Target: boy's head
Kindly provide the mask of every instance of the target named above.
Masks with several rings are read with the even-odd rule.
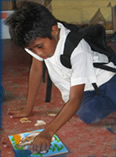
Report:
[[[48,9],[41,5],[37,3],[31,2],[22,2],[18,7],[18,9],[11,15],[7,18],[6,23],[8,26],[9,24],[9,30],[11,37],[16,44],[24,48],[25,47],[32,41],[38,38],[38,37],[42,38],[46,38],[47,36],[50,40],[52,38],[51,34],[52,28],[53,25],[57,25],[57,21],[54,16],[50,13]]]

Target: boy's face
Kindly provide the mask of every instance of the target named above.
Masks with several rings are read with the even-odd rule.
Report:
[[[44,38],[38,38],[29,44],[26,48],[30,50],[37,55],[44,59],[46,59],[52,56],[53,56],[53,55],[55,51],[58,40],[58,38],[59,30],[57,29],[53,30],[55,29],[52,29],[52,39],[46,38],[48,37]]]

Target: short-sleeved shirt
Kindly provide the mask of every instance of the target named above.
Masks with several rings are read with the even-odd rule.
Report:
[[[84,91],[91,90],[93,90],[93,87],[91,83],[97,83],[98,87],[99,86],[108,81],[114,74],[114,73],[104,70],[96,68],[93,67],[93,63],[96,62],[104,62],[109,64],[107,65],[114,67],[113,63],[108,63],[108,57],[103,54],[101,54],[91,50],[91,49],[87,42],[83,39],[82,39],[74,50],[71,56],[71,62],[72,68],[70,69],[67,68],[62,65],[60,61],[60,55],[63,54],[64,46],[65,41],[67,36],[70,31],[66,28],[60,23],[58,23],[58,26],[60,30],[60,34],[58,43],[57,44],[55,52],[53,56],[44,60],[48,70],[50,76],[52,81],[56,87],[60,90],[63,99],[66,103],[69,100],[70,90],[71,87],[76,85],[85,84],[85,88]],[[43,59],[32,53],[27,50],[31,55],[37,59],[42,61]]]

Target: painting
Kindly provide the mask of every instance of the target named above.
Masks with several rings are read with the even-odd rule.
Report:
[[[47,153],[43,152],[39,153],[33,153],[33,155],[29,149],[28,149],[35,136],[37,136],[43,129],[39,130],[36,130],[28,132],[18,134],[10,135],[9,138],[11,143],[13,147],[13,149],[16,155],[16,157],[51,157],[55,155],[56,157],[56,155],[67,154],[69,152],[67,148],[62,142],[56,134],[52,137],[52,141],[49,149]]]

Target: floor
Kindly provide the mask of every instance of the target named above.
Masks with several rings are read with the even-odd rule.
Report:
[[[3,107],[2,116],[3,114],[2,123],[2,129],[0,132],[0,143],[1,157],[14,157],[14,155],[11,144],[8,137],[10,135],[24,132],[34,130],[40,129],[45,127],[45,125],[39,126],[34,126],[37,120],[44,120],[48,124],[54,117],[49,116],[48,113],[53,112],[57,113],[63,105],[63,102],[60,95],[59,91],[53,86],[51,103],[45,103],[45,95],[46,83],[42,83],[40,88],[36,102],[34,108],[33,114],[27,118],[32,122],[28,123],[21,123],[19,118],[12,119],[8,114],[8,109],[19,109],[25,106],[28,87],[28,78],[29,70],[31,62],[31,57],[25,52],[21,49],[17,47],[13,44],[11,40],[3,40],[3,54],[2,58],[3,62],[3,73],[2,75],[3,85],[5,89],[4,94],[5,92],[5,97],[3,101]],[[116,113],[113,113],[103,120],[95,124],[87,125],[82,122],[77,116],[75,116],[57,132],[57,134],[64,144],[69,148],[70,152],[66,157],[116,157]],[[116,50],[116,43],[110,43],[111,47]]]

